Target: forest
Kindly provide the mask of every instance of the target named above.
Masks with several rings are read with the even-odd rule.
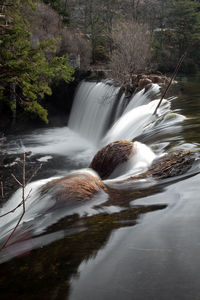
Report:
[[[184,73],[191,74],[198,72],[200,63],[200,1],[184,0],[99,0],[1,0],[0,7],[0,107],[1,115],[8,113],[14,124],[17,118],[25,119],[38,117],[46,123],[48,123],[47,111],[44,107],[44,96],[52,94],[52,85],[64,80],[67,84],[74,79],[73,75],[75,69],[104,69],[108,76],[121,83],[129,81],[133,74],[143,73],[149,74],[154,72],[165,74],[173,71],[179,58],[183,53],[188,52],[180,71]]]

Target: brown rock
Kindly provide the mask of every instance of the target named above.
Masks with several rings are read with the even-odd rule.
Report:
[[[109,177],[109,176],[119,164],[128,161],[128,160],[133,153],[133,142],[125,141],[118,141],[111,143],[104,147],[99,151],[97,153],[94,157],[89,167],[96,171],[102,179],[105,179]]]
[[[41,192],[42,195],[49,193],[55,197],[57,203],[68,202],[69,204],[71,199],[73,201],[86,201],[92,199],[93,196],[102,190],[106,191],[106,188],[101,179],[96,176],[94,176],[88,172],[89,173],[83,172],[79,172],[60,178],[61,179],[56,179],[46,184],[43,188]]]
[[[142,79],[140,79],[138,83],[138,86],[140,90],[142,89],[147,85],[152,83],[152,81],[150,79],[146,78]]]
[[[160,83],[165,83],[166,78],[162,76],[156,75],[151,75],[149,76],[153,83],[162,84]]]
[[[198,157],[198,153],[194,153],[190,151],[180,150],[178,150],[171,153],[166,154],[166,155],[156,159],[147,171],[141,174],[134,176],[132,176],[128,179],[125,181],[139,180],[137,179],[153,178],[157,180],[179,176],[185,174],[192,166],[195,161]]]

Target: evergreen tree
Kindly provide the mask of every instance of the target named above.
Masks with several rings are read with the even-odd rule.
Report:
[[[50,85],[53,81],[63,79],[67,82],[72,81],[73,68],[68,65],[68,57],[66,56],[59,57],[55,56],[56,48],[56,41],[54,40],[42,42],[37,45],[32,46],[30,40],[31,34],[28,23],[24,18],[22,12],[22,8],[24,9],[25,5],[30,6],[34,9],[34,4],[35,0],[5,0],[4,3],[0,6],[2,14],[6,17],[0,25],[0,101],[7,101],[14,113],[16,109],[16,103],[18,102],[23,106],[25,111],[31,112],[37,115],[46,122],[48,122],[46,110],[37,102],[37,99],[43,98],[45,94],[51,94],[51,90]]]

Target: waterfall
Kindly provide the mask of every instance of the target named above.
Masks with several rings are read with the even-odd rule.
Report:
[[[148,104],[139,106],[127,112],[125,111],[118,121],[115,122],[115,123],[107,133],[103,140],[103,145],[110,143],[110,142],[119,140],[123,139],[128,140],[132,140],[136,137],[143,133],[145,127],[155,121],[157,117],[152,114],[155,110],[155,109],[158,104],[159,100],[154,100]],[[164,101],[163,101],[161,106],[159,109],[158,113],[161,115],[168,111],[170,107],[170,103],[166,100]]]
[[[145,92],[145,89],[141,90],[133,96],[127,105],[127,100],[124,93],[119,97],[119,92],[120,88],[113,85],[109,82],[87,82],[83,81],[80,85],[77,90],[74,101],[68,124],[69,128],[76,132],[82,137],[86,139],[95,144],[99,142],[109,128],[112,123],[117,121],[121,117],[122,113],[128,112],[142,105],[148,104],[151,100],[152,95],[158,94],[159,90],[159,86],[157,84],[153,84],[149,90]]]
[[[155,84],[153,84],[152,83],[151,88],[149,88],[145,93],[145,89],[143,89],[132,96],[132,97],[124,112],[125,113],[139,106],[147,104],[151,101],[151,96],[158,95],[160,90],[160,89],[159,85]]]
[[[69,202],[68,207],[60,205],[56,206],[56,199],[52,193],[42,194],[41,189],[46,183],[56,178],[68,175],[73,171],[77,174],[77,169],[84,168],[88,166],[97,151],[103,146],[117,140],[135,140],[140,134],[140,141],[134,141],[134,152],[128,161],[119,164],[113,171],[109,178],[103,182],[115,188],[124,186],[129,188],[129,183],[123,180],[132,176],[146,171],[156,157],[161,156],[163,151],[154,153],[149,146],[140,142],[152,142],[152,136],[158,136],[171,131],[173,125],[173,132],[178,129],[174,124],[182,122],[185,118],[177,113],[172,113],[170,109],[170,102],[164,99],[157,112],[157,116],[153,115],[159,100],[151,100],[153,96],[157,95],[159,89],[158,85],[152,85],[148,91],[142,90],[135,94],[127,104],[128,100],[125,94],[119,93],[120,89],[107,82],[82,82],[78,88],[75,97],[69,121],[68,127],[58,128],[49,128],[34,132],[30,135],[23,135],[23,143],[20,152],[26,152],[31,151],[33,155],[36,155],[38,161],[44,161],[50,159],[54,159],[53,163],[54,169],[58,167],[56,177],[36,181],[29,184],[26,188],[26,196],[31,189],[30,198],[26,205],[26,213],[19,227],[14,236],[16,241],[23,236],[23,232],[27,230],[36,235],[43,233],[47,228],[65,217],[75,213],[81,215],[98,213],[98,209],[93,209],[93,205],[98,205],[103,203],[108,196],[104,191],[90,202],[81,201],[73,207]],[[8,214],[2,221],[0,225],[0,241],[8,235],[14,227],[22,212],[22,207],[18,207],[12,214]],[[0,211],[1,215],[5,214],[19,204],[21,200],[21,189],[19,189],[3,207]],[[81,169],[80,174],[89,171]],[[44,157],[38,158],[39,155]]]
[[[101,82],[98,83],[94,82],[82,82],[79,87],[74,100],[72,111],[70,115],[69,124],[68,123],[69,128],[73,130],[83,137],[95,143],[99,141],[107,129],[108,127],[110,118],[112,114],[117,94],[118,94],[119,88],[107,83]]]

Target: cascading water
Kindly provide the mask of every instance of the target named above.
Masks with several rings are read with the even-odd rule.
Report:
[[[125,109],[124,112],[125,113],[139,106],[147,104],[151,101],[151,99],[152,95],[154,97],[159,95],[160,89],[159,85],[155,84],[152,84],[150,88],[146,91],[143,89],[132,96],[132,97],[129,102],[129,103]]]
[[[158,111],[158,115],[154,117],[153,113],[159,101],[159,100],[150,101],[152,95],[157,95],[159,91],[158,85],[153,85],[145,94],[143,90],[133,96],[128,105],[124,104],[125,98],[125,94],[118,96],[119,88],[105,82],[82,82],[77,91],[69,121],[69,127],[49,129],[23,137],[23,147],[20,152],[28,151],[32,151],[33,155],[50,155],[39,159],[39,161],[44,160],[45,157],[49,159],[56,155],[66,157],[69,166],[69,160],[73,161],[71,169],[65,169],[65,174],[74,169],[78,169],[75,166],[87,167],[95,154],[101,147],[113,141],[125,139],[131,141],[143,133],[153,132],[158,128],[165,128],[165,124],[171,126],[175,124],[177,120],[178,114],[172,118],[168,118],[170,111],[170,103],[166,100],[163,101],[161,106]],[[51,207],[55,204],[47,198],[43,198],[40,202],[40,187],[53,178],[49,178],[46,180],[33,182],[31,186],[33,190],[27,207],[28,211],[23,219],[35,233],[39,233],[47,227],[67,214],[66,212],[55,212],[52,219],[52,212],[42,216],[43,211]],[[156,156],[149,147],[141,143],[137,143],[136,152],[129,162],[119,167],[112,173],[110,178],[107,182],[117,182],[124,179],[130,175],[139,173],[145,170],[152,162]],[[8,215],[2,224],[2,239],[11,230],[19,217],[21,212],[20,209],[13,215]],[[17,191],[6,205],[1,212],[3,214],[14,206],[19,203],[21,191]],[[84,213],[89,213],[91,208],[86,206]],[[37,218],[37,224],[30,225],[31,221]],[[58,172],[58,177],[63,174]],[[111,119],[115,124],[111,125]],[[79,213],[78,208],[74,212]],[[184,120],[179,117],[179,121]],[[108,130],[109,125],[112,127]]]
[[[170,110],[171,103],[165,100],[163,101],[161,106],[158,111],[157,116],[154,116],[153,113],[159,101],[159,100],[150,101],[153,98],[158,97],[160,89],[159,85],[153,83],[147,91],[144,89],[133,95],[128,104],[124,92],[120,97],[118,96],[119,88],[102,82],[98,83],[92,82],[82,82],[78,89],[70,117],[69,123],[69,127],[87,140],[100,147],[117,140],[123,139],[132,140],[144,133],[151,135],[157,132],[157,133],[170,131],[171,126],[175,126],[173,130],[180,130],[179,126],[174,125],[180,123],[186,118],[184,116],[174,113],[172,114]],[[109,120],[111,117],[114,123],[109,130]],[[169,101],[174,100],[174,98],[170,98]]]
[[[105,132],[108,127],[109,122],[115,102],[116,98],[119,88],[113,86],[113,85],[100,82],[99,83],[93,82],[82,82],[79,87],[77,93],[75,97],[74,102],[70,116],[69,123],[69,128],[76,132],[81,136],[86,138],[94,143],[98,142]]]
[[[154,100],[148,104],[139,106],[130,110],[124,112],[121,118],[117,121],[115,123],[105,136],[103,140],[103,144],[107,144],[113,141],[122,139],[131,140],[138,136],[144,131],[145,127],[154,122],[158,117],[154,115],[153,114],[157,105],[158,105],[159,101],[160,100]],[[158,115],[162,115],[167,112],[168,112],[170,107],[170,103],[167,100],[163,101],[161,107],[159,108]]]

